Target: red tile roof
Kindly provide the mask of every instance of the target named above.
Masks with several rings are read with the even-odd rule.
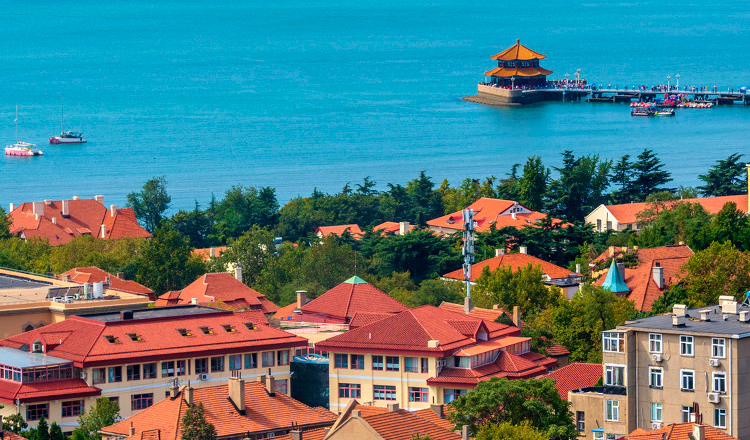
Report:
[[[105,282],[109,277],[109,288],[125,292],[153,296],[153,291],[145,286],[134,281],[120,278],[94,266],[78,267],[69,270],[59,275],[65,275],[69,277],[70,281],[81,284],[87,283],[91,284],[97,282]]]
[[[573,363],[540,377],[543,378],[555,379],[555,386],[563,400],[568,400],[568,391],[581,388],[594,386],[598,380],[602,378],[602,365],[593,363]]]
[[[548,276],[552,279],[565,279],[579,275],[566,269],[528,254],[520,253],[510,253],[491,258],[472,265],[471,276],[471,281],[476,281],[481,275],[484,267],[487,267],[491,272],[500,267],[509,267],[515,271],[520,270],[530,264],[534,266],[540,266],[544,274]],[[463,269],[459,269],[443,275],[442,277],[460,280],[464,280]]]
[[[349,329],[352,329],[365,326],[375,322],[379,321],[393,315],[390,313],[368,312],[355,312],[349,324]]]
[[[695,440],[693,434],[695,423],[675,423],[655,430],[643,432],[645,430],[635,430],[625,437],[628,440]],[[705,440],[736,440],[736,438],[729,435],[723,431],[708,425],[703,425],[705,434]]]
[[[353,239],[357,240],[361,238],[364,233],[357,224],[350,224],[346,225],[324,226],[317,227],[314,234],[319,235],[324,238],[330,235],[336,235],[340,236],[344,234],[344,232],[348,230],[351,235]]]
[[[373,227],[373,231],[382,231],[385,233],[391,233],[398,234],[400,231],[400,223],[387,221]],[[410,233],[415,230],[416,226],[414,225],[409,225],[408,229]]]
[[[245,414],[240,414],[229,398],[227,385],[199,388],[193,390],[193,403],[202,403],[206,420],[216,428],[218,438],[234,435],[261,433],[291,429],[292,423],[309,428],[323,426],[329,426],[337,419],[333,413],[321,411],[310,407],[282,393],[276,392],[273,397],[266,392],[265,385],[259,382],[245,382]],[[140,439],[142,431],[159,429],[161,440],[179,440],[181,436],[182,418],[189,407],[182,391],[176,399],[167,398],[140,412],[113,425],[103,428],[101,432],[128,435],[131,422],[137,433],[128,439]]]
[[[279,308],[272,317],[275,319],[284,320],[288,320],[288,317],[293,317],[293,312],[297,307],[297,302],[292,303],[287,305]]]
[[[682,276],[681,271],[682,267],[694,253],[687,245],[675,245],[673,246],[664,246],[653,248],[641,248],[637,250],[638,265],[634,268],[625,268],[625,275],[624,280],[630,290],[626,297],[630,300],[634,301],[636,309],[642,311],[650,311],[654,301],[661,296],[663,291],[673,285],[679,283]],[[663,267],[664,286],[661,290],[653,279],[653,268],[658,265]],[[607,271],[593,284],[602,285],[606,277]]]
[[[543,213],[532,211],[514,201],[482,197],[467,207],[467,209],[474,209],[474,214],[475,230],[479,232],[488,232],[493,224],[498,229],[505,227],[513,227],[520,229],[528,225],[534,225],[547,216]],[[463,230],[462,214],[461,210],[429,221],[428,220],[427,225],[435,227],[457,230]],[[514,215],[510,213],[511,208],[519,208],[532,212],[518,212]],[[557,222],[563,222],[558,219],[553,219]]]
[[[200,257],[204,262],[209,260],[211,257],[211,249],[215,250],[214,251],[214,258],[219,257],[229,248],[226,246],[216,246],[216,247],[196,249],[192,250],[192,254]]]
[[[408,308],[390,296],[356,276],[345,281],[302,306],[303,315],[308,314],[318,314],[343,320],[350,318],[357,312],[395,313],[403,311]]]
[[[3,440],[26,440],[25,437],[20,436],[9,431],[2,431],[3,436],[0,436]],[[1,426],[0,430],[2,430]]]
[[[490,321],[494,321],[503,315],[511,316],[508,312],[501,308],[494,309],[490,309],[474,307],[470,312],[469,315],[470,316]],[[449,303],[444,301],[439,306],[441,309],[462,314],[464,313],[464,305],[462,304]]]
[[[207,356],[213,353],[220,354],[238,353],[250,350],[277,349],[308,346],[307,340],[263,324],[254,326],[252,331],[246,327],[247,317],[240,313],[236,313],[206,309],[206,313],[197,313],[172,316],[158,316],[163,309],[149,309],[158,317],[148,317],[131,320],[99,321],[90,317],[73,316],[64,321],[52,324],[2,340],[0,345],[17,348],[25,344],[31,345],[38,337],[44,346],[46,354],[73,361],[78,367],[103,366],[119,363],[145,362],[190,356]],[[209,327],[213,334],[204,334],[199,327]],[[177,329],[188,329],[190,336],[182,336]],[[134,341],[129,337],[130,333],[139,335],[140,340]],[[229,325],[236,331],[226,332],[222,325]],[[117,341],[112,343],[104,336],[113,336]]]
[[[411,412],[406,410],[400,409],[400,410],[367,416],[363,416],[365,422],[369,425],[386,440],[412,440],[416,434],[423,435],[429,435],[432,440],[456,440],[462,438],[459,434],[434,423]]]
[[[274,313],[279,310],[278,306],[266,299],[264,295],[247,286],[232,275],[225,272],[204,274],[195,281],[180,291],[174,291],[168,292],[157,300],[156,306],[180,304],[191,304],[192,299],[196,298],[199,304],[217,306],[221,303],[225,306],[234,309],[258,309],[266,313]]]
[[[63,201],[50,201],[49,205],[43,202],[37,202],[37,207],[42,208],[36,215],[33,210],[34,203],[29,202],[23,203],[15,208],[9,215],[12,222],[10,229],[11,233],[25,238],[40,237],[46,238],[52,246],[70,242],[73,238],[83,235],[91,235],[101,239],[101,226],[106,225],[105,239],[112,239],[130,237],[151,237],[149,233],[138,224],[132,208],[115,208],[114,217],[108,208],[94,199],[67,200],[69,208],[69,216],[62,217]]]
[[[734,202],[742,212],[748,212],[748,195],[736,195],[732,196],[710,197],[685,199],[672,202],[676,204],[680,202],[700,203],[706,211],[711,214],[716,214],[723,208],[726,203]],[[604,205],[619,223],[638,223],[637,214],[643,211],[649,207],[649,203],[635,203],[615,205]]]
[[[19,383],[6,380],[0,378],[0,401],[13,404],[18,400],[21,402],[31,402],[55,400],[61,398],[67,398],[97,396],[101,394],[101,390],[87,385],[86,381],[79,379],[72,379],[43,382]]]
[[[439,386],[457,386],[474,387],[478,382],[495,377],[505,377],[509,379],[526,379],[540,376],[556,365],[556,360],[539,354],[531,352],[519,355],[513,354],[507,351],[502,351],[494,362],[473,369],[455,368],[444,368],[437,377],[432,377],[427,380],[428,385]]]

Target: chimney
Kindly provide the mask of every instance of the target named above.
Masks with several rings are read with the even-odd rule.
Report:
[[[519,306],[513,306],[513,313],[512,320],[515,326],[519,328],[521,327],[521,323],[520,308]]]
[[[295,429],[289,432],[290,439],[292,440],[303,440],[302,430],[301,432],[299,429]]]
[[[505,254],[505,250],[503,249],[495,249],[495,256],[501,256]]]
[[[80,200],[80,197],[78,196],[74,196],[73,195],[72,200]]]
[[[243,277],[242,276],[242,268],[240,267],[235,267],[234,271],[235,275],[235,277],[238,281],[242,282]]]
[[[244,380],[240,378],[236,377],[230,377],[228,380],[228,390],[229,398],[233,403],[240,413],[244,415],[246,409],[245,402],[245,389]]]
[[[56,217],[52,217],[51,220],[52,224],[56,224],[55,225],[57,224]]]
[[[581,264],[579,263],[577,263],[575,267],[575,270],[577,274],[581,274]]]
[[[471,297],[466,297],[464,301],[464,313],[468,315],[471,311],[473,308],[473,303]]]
[[[705,440],[705,426],[701,424],[695,423],[693,427],[693,440]]]
[[[61,277],[62,281],[69,282],[70,282],[70,276],[67,274],[61,274]]]
[[[527,254],[527,247],[525,246],[520,246],[519,248],[519,252],[522,254]]]
[[[704,309],[699,311],[700,315],[700,320],[703,321],[707,321],[711,320],[708,318],[709,312],[710,314],[710,309]]]
[[[95,198],[95,200],[103,205],[104,203],[104,196],[102,195],[97,195],[93,198]]]
[[[609,246],[608,251],[608,256],[610,257],[614,257],[615,253],[615,247],[613,246]]]
[[[399,404],[397,403],[388,403],[387,406],[387,411],[390,412],[394,412],[399,410]]]
[[[469,426],[467,425],[463,425],[462,428],[461,436],[462,440],[469,440]]]
[[[190,303],[192,305],[198,305],[198,298],[191,298]]]
[[[498,304],[493,304],[492,309],[493,310],[498,310],[500,309],[500,305]]]
[[[44,202],[33,202],[32,205],[32,213],[37,216],[39,216],[37,218],[44,215]]]
[[[209,257],[211,258],[215,258],[215,248],[213,247],[212,246],[209,250]]]
[[[117,272],[116,277],[120,279],[125,279],[125,275],[124,272]]]
[[[430,408],[438,417],[443,418],[444,416],[444,410],[443,412],[444,406],[441,404],[432,404],[431,403]]]
[[[511,212],[512,219],[515,220],[517,219],[517,216],[515,212],[513,212],[512,214]]]
[[[177,398],[179,390],[179,388],[177,385],[174,385],[170,386],[170,398],[173,400]]]
[[[654,281],[660,290],[664,288],[664,268],[659,265],[659,263],[655,263],[656,265],[652,268],[653,278]]]
[[[186,403],[190,406],[194,405],[193,404],[194,389],[192,387],[188,386],[185,390],[185,396]]]
[[[306,291],[302,290],[298,290],[300,291],[296,291],[297,303],[297,308],[300,308],[306,304]]]
[[[50,199],[46,199],[45,198],[44,203],[47,206],[51,206],[52,204],[52,200]]]
[[[9,213],[10,212],[12,212],[15,208],[15,203],[10,203],[9,207],[10,207]]]
[[[408,233],[410,229],[410,223],[408,222],[399,222],[399,235],[404,235]]]
[[[275,392],[276,384],[275,379],[272,375],[268,375],[265,379],[266,390],[267,392],[270,396],[275,396]]]
[[[117,205],[112,204],[111,206],[110,204],[110,213],[111,217],[115,217],[115,216],[117,212]]]
[[[438,348],[439,346],[439,340],[429,340],[427,343],[427,347],[430,348]]]
[[[106,238],[107,230],[107,228],[105,224],[102,224],[101,227],[101,238]]]
[[[69,217],[69,201],[67,200],[63,200],[62,203],[62,210],[61,215],[64,217]]]
[[[748,311],[740,311],[739,314],[738,320],[739,322],[743,322],[745,323],[750,322],[750,312]]]
[[[131,437],[135,435],[135,430],[132,420],[129,429],[129,436],[131,436]]]
[[[361,411],[359,410],[352,410],[351,413],[351,417],[354,418],[361,418]]]
[[[686,316],[687,312],[687,306],[685,305],[679,304],[675,304],[673,307],[673,315],[682,317]]]
[[[672,325],[675,327],[680,327],[684,326],[684,316],[673,315],[672,318]]]
[[[256,382],[264,383],[265,385],[265,380],[266,376],[264,375],[258,375],[256,379],[258,381]]]
[[[106,277],[105,278],[104,284],[106,285],[110,285],[111,283],[111,278],[108,276]]]
[[[622,280],[624,281],[625,279],[625,264],[623,263],[617,263],[617,267],[620,274]]]

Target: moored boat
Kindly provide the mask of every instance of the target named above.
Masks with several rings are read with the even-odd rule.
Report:
[[[671,109],[657,109],[654,113],[655,116],[672,116],[676,115],[674,109],[669,108]]]
[[[631,110],[631,115],[634,116],[649,116],[653,114],[652,110],[646,107],[636,107]]]
[[[51,136],[49,139],[50,144],[84,143],[88,142],[83,138],[83,133],[79,132],[67,131],[64,130],[64,97],[61,102],[61,134],[58,136]]]
[[[5,155],[10,156],[40,156],[44,154],[40,149],[36,148],[35,144],[28,143],[26,142],[18,141],[18,107],[16,104],[16,115],[15,119],[16,129],[16,144],[7,145],[4,150]]]

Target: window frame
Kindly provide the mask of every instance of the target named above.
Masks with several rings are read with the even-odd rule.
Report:
[[[349,354],[335,353],[334,356],[334,368],[339,369],[348,369]]]
[[[404,372],[417,373],[419,372],[419,359],[421,358],[415,357],[409,357],[405,356],[404,359]]]
[[[712,372],[712,388],[713,392],[722,394],[726,394],[727,390],[727,377],[726,372],[720,371],[722,372]],[[717,381],[719,381],[722,385],[721,389],[717,389]]]
[[[350,359],[350,368],[356,370],[364,370],[365,368],[365,356],[362,354],[351,354]]]
[[[663,335],[660,333],[649,333],[649,353],[656,353],[660,354],[663,353]],[[656,347],[658,344],[658,350]]]
[[[378,355],[373,355],[372,358],[372,369],[375,370],[379,371],[383,371],[385,368],[384,356]]]
[[[169,377],[176,377],[175,361],[171,360],[173,361],[165,361],[161,362],[161,376],[162,378]]]
[[[198,374],[208,374],[209,372],[209,365],[208,358],[196,358],[194,361],[195,373]]]
[[[338,388],[338,398],[344,398],[348,399],[353,398],[361,398],[361,391],[362,389],[361,384],[339,383]]]
[[[275,365],[275,352],[271,351],[269,352],[261,352],[261,366],[265,368],[266,367],[274,367]]]
[[[49,421],[49,403],[42,403],[38,404],[26,404],[26,421],[35,421],[40,420],[42,417]]]
[[[287,350],[278,350],[276,353],[276,365],[278,366],[282,366],[289,365],[289,351]]]
[[[580,433],[584,433],[585,431],[585,412],[583,411],[576,411],[576,430]]]
[[[230,371],[235,370],[241,370],[243,366],[243,359],[242,354],[232,354],[228,355],[228,361],[229,369]]]
[[[429,388],[423,387],[408,387],[409,397],[409,402],[420,402],[424,403],[429,402]]]
[[[396,401],[396,386],[388,385],[373,385],[373,400]]]
[[[225,360],[224,356],[216,356],[210,358],[210,365],[209,365],[211,374],[212,373],[217,372],[221,372],[225,371]]]
[[[61,403],[61,418],[76,417],[84,413],[84,400],[74,400],[72,401],[65,401]],[[66,410],[69,412],[66,414]]]
[[[148,363],[142,364],[142,379],[157,379],[158,376],[157,363]]]
[[[141,365],[139,364],[135,364],[131,365],[127,365],[126,368],[126,380],[129,381],[133,381],[140,380],[141,378]]]
[[[726,409],[722,408],[714,408],[714,427],[722,429],[726,429]]]
[[[115,383],[122,382],[122,366],[114,366],[110,367],[107,367],[107,383]]]
[[[243,367],[246,369],[251,369],[258,368],[258,366],[257,353],[245,353],[243,359]]]
[[[679,335],[680,347],[680,356],[693,357],[695,356],[694,343],[694,337],[691,335]]]
[[[695,392],[695,371],[688,369],[680,369],[680,390],[684,392],[686,391],[691,392]],[[690,388],[685,387],[685,381],[687,377],[690,377],[692,387]]]
[[[624,332],[602,332],[602,348],[603,352],[612,353],[624,353]]]
[[[424,357],[419,359],[421,364],[420,368],[420,372],[425,374],[429,374],[429,358],[424,358]]]
[[[655,389],[663,389],[663,367],[659,367],[649,366],[649,387]],[[654,378],[658,376],[658,384],[656,384]]]
[[[605,399],[605,421],[613,421],[615,422],[619,421],[619,400]]]
[[[448,404],[452,402],[459,397],[465,395],[467,391],[466,389],[461,389],[457,388],[447,389],[447,388],[443,390],[444,398],[444,404]]]
[[[386,356],[385,359],[385,365],[386,371],[396,372],[400,371],[400,356]]]
[[[610,386],[625,386],[625,374],[626,368],[624,365],[612,364],[605,364],[605,385]],[[619,383],[612,383],[615,379],[619,379]]]
[[[711,353],[713,358],[720,359],[726,359],[726,338],[712,338],[712,349]],[[720,349],[721,355],[717,354],[717,349]]]
[[[651,402],[651,421],[654,422],[662,422],[663,420],[663,407],[662,403],[656,402]]]
[[[95,384],[99,384],[106,383],[107,377],[107,369],[103,367],[99,368],[93,368],[92,371],[92,383]]]
[[[145,393],[141,394],[137,394],[131,395],[131,411],[133,411],[145,409],[153,405],[153,393]]]

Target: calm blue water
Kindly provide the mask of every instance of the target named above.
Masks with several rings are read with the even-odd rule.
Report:
[[[13,3],[0,17],[0,139],[4,145],[14,140],[14,105],[19,103],[20,139],[40,144],[46,156],[28,159],[0,157],[0,204],[104,194],[106,203],[124,204],[125,196],[154,175],[165,175],[175,208],[191,208],[195,199],[205,205],[213,192],[219,197],[233,184],[274,186],[281,203],[317,188],[331,192],[368,175],[381,184],[408,181],[423,169],[436,180],[502,175],[528,155],[539,155],[556,165],[563,149],[615,158],[650,147],[659,153],[679,184],[692,185],[711,163],[736,151],[746,152],[750,133],[750,107],[683,110],[673,119],[632,118],[624,104],[550,103],[524,108],[493,108],[461,101],[493,65],[489,57],[520,39],[522,43],[549,56],[543,63],[558,78],[579,68],[589,81],[607,84],[666,83],[666,75],[681,74],[680,84],[732,87],[750,84],[750,10],[743,1],[614,3],[543,0],[513,4],[458,0],[244,1],[125,1],[119,2],[43,0]],[[59,132],[60,95],[66,96],[66,128],[83,130],[90,142],[83,146],[49,146],[46,138]]]

